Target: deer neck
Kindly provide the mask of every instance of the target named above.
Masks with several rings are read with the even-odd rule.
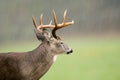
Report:
[[[50,46],[46,43],[41,43],[36,49],[31,52],[32,55],[31,55],[33,63],[34,67],[35,66],[30,75],[31,75],[31,80],[35,80],[36,78],[36,80],[41,77],[46,73],[53,63],[53,60],[55,55],[49,52],[52,52],[50,50]]]
[[[37,61],[42,63],[43,62],[44,64],[44,61],[48,62],[52,61],[50,62],[53,62],[54,56],[55,56],[50,49],[50,45],[46,42],[44,42],[40,44],[36,49],[32,51],[32,54],[33,60],[37,60]]]

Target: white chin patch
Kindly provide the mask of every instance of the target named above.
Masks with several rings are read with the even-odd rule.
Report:
[[[56,54],[53,58],[53,62],[55,62],[57,58],[57,56]]]

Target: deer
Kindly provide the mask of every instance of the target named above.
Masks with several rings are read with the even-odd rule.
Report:
[[[66,18],[66,16],[67,10],[65,10],[62,20],[62,23],[58,23],[55,11],[53,9],[53,15],[54,25],[53,25],[51,20],[49,25],[44,25],[42,21],[42,17],[43,15],[41,13],[40,20],[40,25],[37,25],[37,24],[34,17],[32,15],[32,19],[34,26],[34,31],[38,40],[41,41],[40,45],[36,48],[30,51],[26,52],[16,52],[0,53],[0,80],[38,80],[49,70],[51,66],[54,62],[55,59],[57,55],[62,54],[69,54],[73,52],[72,48],[71,48],[64,43],[59,36],[56,35],[56,32],[57,30],[70,25],[74,24],[74,23],[73,19],[71,22],[65,22]]]

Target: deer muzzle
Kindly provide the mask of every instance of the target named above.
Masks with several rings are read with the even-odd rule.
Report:
[[[69,54],[73,52],[74,51],[70,48],[67,52],[67,54]]]

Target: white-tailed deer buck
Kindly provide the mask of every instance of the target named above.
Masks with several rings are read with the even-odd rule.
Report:
[[[34,18],[35,17],[32,17],[33,23],[35,28],[34,28],[36,35],[38,39],[39,40],[43,42],[35,49],[31,51],[27,52],[17,52],[1,53],[0,56],[0,80],[39,80],[48,70],[53,63],[54,61],[55,56],[62,53],[66,53],[67,54],[72,53],[72,49],[62,42],[62,40],[57,36],[55,32],[57,30],[66,26],[72,25],[74,23],[73,21],[69,22],[65,22],[66,16],[67,9],[64,13],[63,17],[62,22],[61,24],[58,24],[56,17],[56,15],[54,11],[53,10],[54,24],[53,26],[51,21],[49,25],[43,25],[42,20],[42,14],[40,17],[40,25],[38,26],[35,21]]]

